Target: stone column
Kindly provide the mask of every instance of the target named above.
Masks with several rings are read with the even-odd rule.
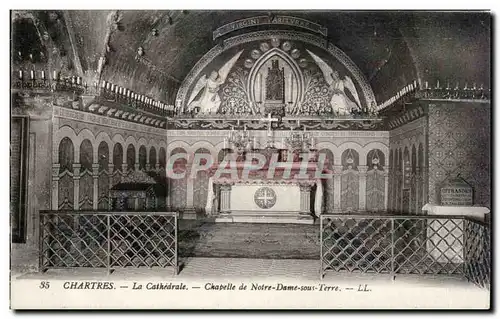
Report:
[[[98,200],[99,196],[98,189],[99,166],[99,164],[92,164],[93,187],[93,209],[96,210],[98,209]]]
[[[193,206],[194,198],[194,179],[190,177],[190,173],[188,169],[186,172],[186,189],[186,209],[189,210],[194,210]],[[192,163],[193,162],[189,161],[186,166],[186,169],[190,167],[192,167]]]
[[[57,164],[53,164],[52,169],[52,210],[58,210],[58,192],[59,176],[60,164],[56,163]]]
[[[230,205],[231,185],[229,184],[221,184],[220,187],[220,204],[221,210],[220,208],[220,213],[224,213],[228,214],[231,213]]]
[[[366,175],[368,167],[369,166],[364,166],[360,165],[359,167],[358,165],[359,177],[359,191],[358,189],[359,206],[358,210],[361,211],[365,211],[366,209]]]
[[[124,177],[128,175],[128,165],[126,162],[122,164],[122,173],[121,179],[122,183],[124,181]]]
[[[384,174],[385,183],[384,184],[385,187],[384,192],[384,206],[386,211],[389,209],[388,204],[388,200],[389,196],[388,192],[389,186],[389,167],[385,167]]]
[[[108,192],[108,209],[111,210],[113,209],[112,203],[112,199],[110,195],[110,191],[113,186],[113,180],[114,164],[108,164],[108,168],[109,176],[108,174],[109,180],[109,184],[108,182],[109,187]]]
[[[79,163],[74,163],[73,166],[73,170],[74,170],[73,174],[74,186],[74,207],[73,205],[74,210],[79,210],[79,188],[80,172],[81,164]]]
[[[334,174],[333,182],[334,184],[334,194],[333,207],[334,213],[337,213],[341,212],[341,184],[342,170],[343,166],[341,165],[335,165],[333,166]]]
[[[140,167],[140,165],[138,161],[134,164],[134,169],[135,171],[139,171]]]
[[[300,190],[300,214],[305,214],[309,215],[310,213],[310,203],[311,185],[305,184],[299,184]]]
[[[422,202],[424,206],[425,204],[425,203],[429,202],[429,198],[428,194],[429,188],[429,181],[428,176],[429,172],[428,171],[428,167],[425,167],[425,166],[421,168],[422,172],[422,181],[423,189],[422,193],[423,195]]]
[[[151,168],[149,162],[147,162],[145,166],[146,171],[150,171]]]
[[[421,199],[419,195],[420,190],[423,185],[422,186],[422,181],[420,167],[417,166],[416,168],[415,175],[415,186],[414,184],[415,190],[415,214],[420,214],[421,212],[420,207],[421,209],[420,203]]]

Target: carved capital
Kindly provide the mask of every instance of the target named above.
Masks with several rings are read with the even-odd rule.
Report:
[[[334,165],[333,168],[333,174],[336,175],[341,175],[343,170],[343,166],[341,165]]]
[[[95,178],[97,178],[99,174],[99,164],[92,164],[92,173]]]
[[[221,184],[220,186],[220,190],[223,191],[229,191],[227,192],[231,191],[232,185],[230,184]]]
[[[53,177],[57,177],[59,176],[60,164],[56,163],[57,164],[53,164],[52,169],[52,175]]]
[[[359,165],[358,168],[359,174],[362,175],[366,175],[368,168],[368,166],[363,165]]]
[[[310,192],[311,190],[311,185],[307,184],[299,184],[300,191],[303,192]]]

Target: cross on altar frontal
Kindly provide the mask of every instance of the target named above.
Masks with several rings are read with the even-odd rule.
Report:
[[[265,118],[260,119],[260,121],[264,121],[269,123],[268,128],[268,136],[271,136],[271,130],[272,122],[275,122],[280,121],[276,118],[272,118],[271,113],[268,113],[268,116]]]

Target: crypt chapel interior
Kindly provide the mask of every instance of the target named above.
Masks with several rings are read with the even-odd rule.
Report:
[[[124,267],[168,265],[170,259],[163,256],[162,248],[175,257],[214,257],[318,259],[326,248],[324,225],[330,225],[340,240],[358,235],[372,255],[364,265],[354,256],[360,248],[350,240],[353,251],[321,256],[330,267],[337,269],[331,255],[345,268],[385,270],[386,264],[375,264],[387,251],[385,233],[397,234],[397,226],[411,238],[402,251],[422,242],[425,258],[445,259],[446,271],[458,271],[450,265],[465,264],[467,257],[436,244],[438,257],[428,245],[443,230],[416,230],[424,219],[430,229],[437,219],[425,220],[431,216],[480,214],[487,226],[491,207],[491,145],[490,13],[478,12],[453,12],[215,11],[11,11],[11,105],[10,176],[12,267],[24,272],[56,267]],[[241,174],[253,154],[262,154],[267,160],[275,156],[281,164],[269,178],[267,162],[244,178]],[[214,162],[191,175],[173,179],[170,175],[191,169],[196,154],[207,154]],[[215,173],[227,157],[234,159],[236,176]],[[296,163],[303,163],[306,154],[305,178],[298,180]],[[469,221],[465,218],[457,229],[466,234]],[[281,176],[286,167],[289,162],[292,179]],[[318,169],[332,178],[318,178],[313,171]],[[388,216],[408,216],[404,223]],[[157,239],[139,243],[145,235]],[[401,245],[388,243],[396,253]],[[439,225],[455,224],[450,218]],[[456,231],[447,228],[444,238]],[[471,247],[464,236],[462,246]],[[364,225],[356,216],[366,218]]]

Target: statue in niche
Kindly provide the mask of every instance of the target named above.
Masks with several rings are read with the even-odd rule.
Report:
[[[318,56],[308,50],[308,52],[320,68],[323,74],[325,80],[330,87],[333,93],[330,103],[334,112],[339,115],[349,114],[353,110],[359,110],[362,108],[359,96],[355,86],[351,78],[347,75],[342,79],[337,71],[332,70],[330,66]],[[347,93],[347,91],[352,96],[352,100]]]
[[[271,101],[277,101],[284,102],[284,69],[279,67],[279,61],[275,59],[272,63],[272,67],[268,69],[268,75],[266,79],[266,100]]]
[[[209,77],[203,75],[198,81],[193,89],[187,104],[188,106],[188,110],[195,110],[201,113],[213,113],[217,112],[221,103],[221,100],[218,92],[220,87],[225,81],[230,71],[240,56],[243,51],[240,51],[221,67],[218,71],[212,70]]]

